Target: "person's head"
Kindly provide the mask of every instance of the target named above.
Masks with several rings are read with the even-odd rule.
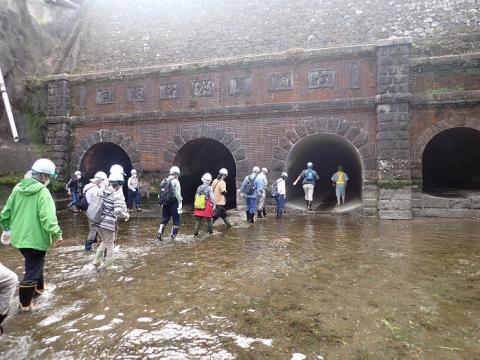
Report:
[[[337,170],[339,171],[343,171],[343,169],[342,165],[338,165]]]
[[[288,176],[287,172],[282,172],[281,174],[281,178],[283,178],[285,180]]]
[[[262,173],[266,175],[267,173],[268,175],[268,169],[265,167],[264,166],[261,170]]]
[[[223,168],[219,170],[219,173],[217,178],[222,178],[224,179],[228,177],[228,170],[225,168]]]
[[[252,173],[259,174],[260,172],[260,168],[258,166],[254,166],[252,170]]]
[[[112,165],[109,172],[111,173],[109,174],[115,173],[119,173],[123,175],[124,176],[126,175],[122,166],[117,164],[113,164],[115,165]]]
[[[116,172],[113,173],[112,172],[108,178],[108,180],[111,186],[116,190],[118,190],[124,183],[124,178],[123,174]]]
[[[210,185],[210,184],[212,180],[212,176],[211,174],[207,172],[208,173],[206,173],[202,176],[201,180],[204,185]]]
[[[131,171],[131,176],[133,177],[137,177],[137,170],[133,169]]]
[[[309,168],[309,169],[313,168],[313,163],[311,162],[307,162],[307,168]]]
[[[97,185],[101,185],[106,179],[107,181],[107,176],[105,172],[101,171],[98,171],[90,181],[91,182],[96,184]]]
[[[44,158],[36,160],[31,168],[31,177],[42,183],[46,186],[49,184],[51,179],[57,177],[55,165],[51,160]]]
[[[77,170],[76,172],[75,170],[74,177],[78,180],[79,178],[80,180],[82,175],[81,172]]]
[[[169,171],[169,175],[173,176],[177,178],[180,176],[180,170],[178,166],[172,166]]]

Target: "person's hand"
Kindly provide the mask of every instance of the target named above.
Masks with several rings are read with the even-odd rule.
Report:
[[[1,243],[5,245],[9,245],[10,244],[11,236],[11,231],[9,230],[3,230],[2,234],[1,235]]]
[[[131,215],[127,213],[127,215],[124,219],[125,223],[126,222],[129,220],[130,216]]]
[[[62,246],[64,243],[64,239],[61,237],[55,241],[53,246],[56,247]]]
[[[245,193],[241,192],[240,195],[241,197],[245,197]]]
[[[177,212],[180,216],[183,212],[182,208],[177,208]]]
[[[296,186],[297,182],[296,180],[294,183],[293,181],[293,186]]]
[[[68,196],[71,196],[71,194],[72,196],[71,191],[69,191],[67,192]]]
[[[331,184],[334,186],[332,187],[335,187],[335,183]]]

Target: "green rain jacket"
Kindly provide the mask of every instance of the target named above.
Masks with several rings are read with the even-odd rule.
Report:
[[[24,179],[15,186],[4,207],[0,214],[0,224],[4,230],[11,230],[11,244],[16,248],[26,248],[47,251],[53,243],[53,241],[61,237],[62,233],[57,221],[55,203],[48,189],[40,182],[34,179]]]

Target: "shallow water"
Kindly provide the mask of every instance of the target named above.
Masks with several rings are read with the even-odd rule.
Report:
[[[117,270],[96,272],[90,264],[94,254],[84,254],[82,245],[87,227],[84,216],[61,212],[60,219],[67,245],[48,253],[45,274],[48,290],[38,301],[32,314],[16,314],[5,322],[6,335],[0,341],[0,359],[132,359],[149,358],[174,359],[480,359],[480,224],[476,221],[464,220],[424,219],[392,222],[351,216],[289,215],[279,221],[270,216],[249,227],[239,220],[237,226],[227,232],[220,223],[213,235],[196,239],[187,234],[192,234],[191,213],[184,216],[187,222],[178,241],[165,241],[159,244],[154,238],[158,223],[158,218],[143,217],[121,224],[116,254]],[[3,247],[0,252],[0,261],[22,275],[22,258],[14,248]]]

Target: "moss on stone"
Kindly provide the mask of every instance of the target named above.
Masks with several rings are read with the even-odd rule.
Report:
[[[0,176],[0,186],[4,186],[12,188],[23,179],[24,174],[16,174],[10,173],[8,174],[4,174]],[[48,186],[51,191],[51,192],[55,193],[63,191],[64,187],[64,186],[63,182],[58,180],[52,179],[52,180]]]
[[[412,181],[410,180],[395,180],[391,179],[393,180],[378,180],[376,185],[380,188],[385,189],[400,189],[400,188],[412,186]]]

